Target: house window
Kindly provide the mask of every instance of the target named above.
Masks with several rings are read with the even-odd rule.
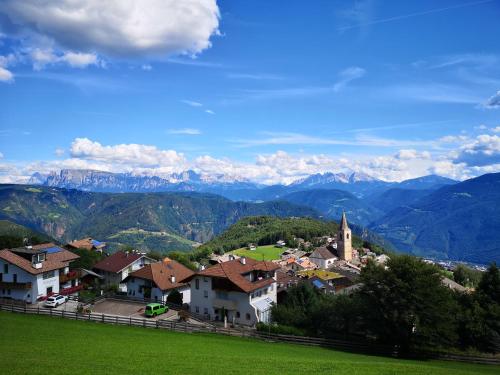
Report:
[[[43,274],[43,279],[53,278],[55,276],[55,272],[53,271],[49,271],[44,273]]]
[[[199,279],[195,279],[195,287],[198,291],[199,287]]]
[[[204,282],[208,282],[208,279],[205,277],[203,277],[203,280]]]
[[[8,264],[4,264],[4,273],[7,274],[8,274]]]
[[[238,310],[236,313],[236,318],[240,318],[240,313]]]
[[[17,283],[17,274],[13,274],[13,283]]]
[[[198,313],[199,313],[199,306],[195,306],[195,312]]]
[[[250,320],[251,318],[250,314],[248,313],[246,313],[246,320]]]
[[[208,291],[206,290],[204,290],[204,297],[207,298],[208,298]]]
[[[204,310],[204,314],[208,314],[208,308],[205,307]]]

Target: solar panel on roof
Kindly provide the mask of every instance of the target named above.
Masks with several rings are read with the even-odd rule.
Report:
[[[96,245],[96,247],[101,245],[101,242],[100,242],[96,240],[91,240],[91,242],[95,247]]]
[[[49,247],[51,248],[44,249],[48,254],[57,253],[62,251],[63,250],[59,247]]]
[[[313,280],[313,285],[318,288],[322,288],[324,287],[323,283],[322,283],[318,280]]]

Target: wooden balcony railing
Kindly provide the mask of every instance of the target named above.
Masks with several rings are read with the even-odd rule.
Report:
[[[2,281],[4,282],[0,282],[0,288],[5,289],[31,289],[32,285],[32,283],[30,282],[21,283],[15,282],[8,282]]]
[[[79,270],[74,270],[70,271],[66,274],[60,274],[59,277],[59,281],[61,284],[71,280],[77,279],[81,277],[81,271]]]

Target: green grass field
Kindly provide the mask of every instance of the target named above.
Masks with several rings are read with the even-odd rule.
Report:
[[[232,253],[240,256],[244,256],[250,258],[258,260],[271,260],[280,259],[280,255],[285,251],[285,249],[276,247],[273,245],[268,245],[266,246],[259,246],[254,250],[250,250],[247,248],[243,248],[232,251]]]
[[[191,374],[350,374],[358,375],[371,374],[410,374],[414,375],[447,374],[499,374],[499,367],[439,361],[412,361],[339,352],[323,348],[276,343],[267,343],[262,341],[208,334],[187,334],[168,331],[69,320],[58,318],[0,312],[0,350],[4,371],[10,375],[19,374]]]

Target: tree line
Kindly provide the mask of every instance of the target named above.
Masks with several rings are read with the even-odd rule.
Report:
[[[500,351],[500,275],[497,267],[494,263],[482,275],[475,290],[471,292],[456,292],[443,285],[439,268],[408,255],[391,256],[385,267],[371,262],[362,270],[359,278],[360,288],[352,294],[327,295],[320,293],[305,281],[289,289],[284,303],[272,307],[272,320],[279,325],[293,327],[309,335],[328,338],[358,339],[371,340],[375,342],[397,346],[400,353],[413,353],[425,351],[448,350],[452,348],[496,353]]]

